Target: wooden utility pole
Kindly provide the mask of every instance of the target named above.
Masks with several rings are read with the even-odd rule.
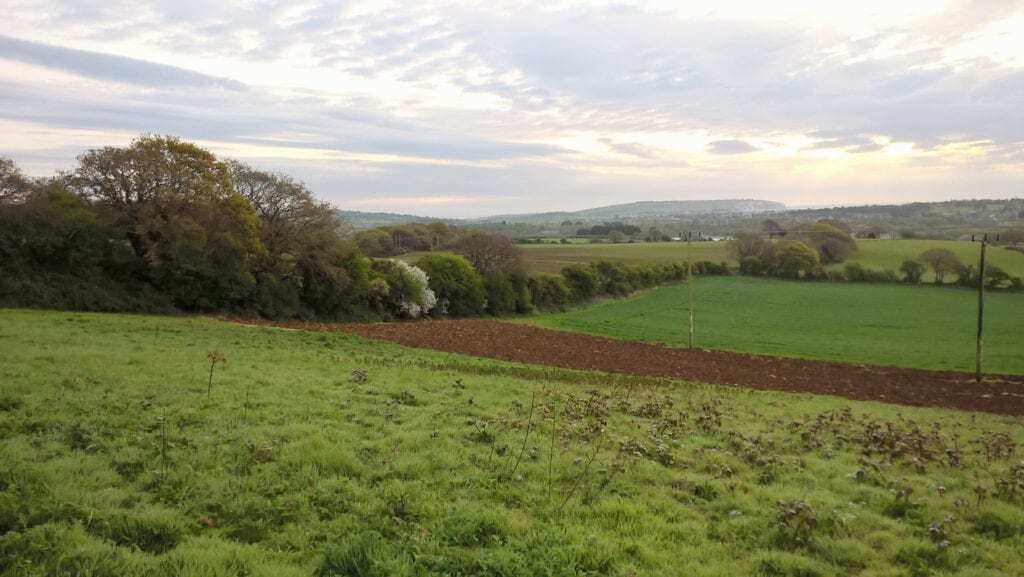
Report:
[[[985,284],[985,263],[987,240],[987,233],[981,238],[980,256],[978,276],[978,305],[977,328],[976,355],[976,381],[980,383],[982,379],[983,361],[983,350],[984,306]]]
[[[686,243],[687,241],[687,282],[688,292],[689,330],[688,347],[692,349],[694,345],[694,304],[692,267],[691,232],[687,232]]]

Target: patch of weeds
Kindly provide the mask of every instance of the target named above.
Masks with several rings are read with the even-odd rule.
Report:
[[[1010,502],[1017,502],[1024,499],[1024,461],[1011,465],[1007,471],[1006,471],[996,479],[994,492],[995,496]]]
[[[807,503],[800,501],[785,502],[780,500],[777,504],[776,525],[778,532],[778,541],[781,546],[788,549],[810,545],[815,531],[818,526],[818,520],[813,510]]]
[[[96,450],[96,443],[94,437],[94,433],[91,429],[79,422],[74,422],[65,432],[65,441],[70,448],[77,451],[83,451],[90,452]]]
[[[389,577],[394,574],[393,569],[399,553],[378,533],[369,531],[351,537],[343,543],[329,546],[324,550],[323,558],[316,573],[317,577]]]
[[[718,490],[713,483],[706,482],[696,483],[692,488],[691,493],[695,498],[705,501],[713,501],[718,499],[720,495]]]
[[[924,543],[912,543],[902,546],[895,556],[895,561],[906,567],[911,577],[927,577],[935,574],[936,569],[942,569],[949,566],[948,548],[940,548]]]
[[[630,455],[654,461],[666,467],[669,467],[675,464],[675,458],[670,447],[657,438],[652,438],[649,445],[635,439],[630,439],[622,443],[620,447],[620,454],[626,455]]]
[[[759,577],[821,577],[828,574],[820,563],[806,557],[786,552],[767,552],[757,556],[754,560],[753,574]]]
[[[999,432],[988,432],[977,440],[981,453],[985,458],[989,462],[1008,459],[1016,453],[1016,444],[1012,437],[1005,433]]]
[[[1024,535],[1024,527],[1016,523],[1004,516],[994,511],[983,511],[972,519],[974,533],[998,540],[1007,539]]]
[[[438,531],[441,539],[448,544],[464,547],[482,547],[505,544],[507,540],[508,529],[506,520],[500,515],[482,508],[464,509],[456,512],[445,519]]]
[[[422,404],[417,398],[413,392],[409,390],[403,390],[395,399],[399,404],[407,406],[417,406]]]
[[[21,408],[24,404],[23,399],[10,393],[6,393],[1,395],[0,396],[0,411],[5,412],[12,412]]]
[[[882,512],[887,516],[894,518],[906,518],[919,511],[921,507],[919,504],[912,502],[910,498],[914,491],[914,487],[905,478],[899,482],[891,484],[890,490],[895,498],[884,506]]]
[[[99,522],[93,530],[100,535],[121,546],[132,547],[151,553],[164,553],[176,547],[187,531],[185,525],[173,512],[161,510],[144,510],[117,513]]]

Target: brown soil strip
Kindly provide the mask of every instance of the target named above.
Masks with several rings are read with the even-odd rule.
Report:
[[[408,346],[531,364],[669,378],[758,389],[828,394],[858,400],[869,400],[913,406],[950,408],[1010,415],[1024,415],[1024,376],[990,375],[979,385],[969,373],[862,365],[767,356],[711,350],[673,348],[657,344],[618,340],[527,325],[477,319],[461,320],[435,320],[400,323],[345,324],[279,323],[275,326],[316,330],[340,331]]]

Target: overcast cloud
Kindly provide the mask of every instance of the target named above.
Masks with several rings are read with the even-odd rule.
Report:
[[[232,157],[299,176],[322,198],[345,208],[456,216],[567,209],[640,200],[740,197],[770,199],[798,205],[1024,196],[1024,1],[875,1],[833,3],[804,1],[676,3],[478,2],[445,3],[415,2],[246,1],[68,2],[0,0],[0,153],[38,176],[73,165],[75,156],[87,148],[126,143],[140,133],[175,134]]]

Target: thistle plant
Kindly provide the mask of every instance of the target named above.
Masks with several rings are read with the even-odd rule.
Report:
[[[226,364],[227,361],[224,353],[217,350],[207,352],[207,358],[210,363],[208,386],[208,399],[212,394],[212,385],[215,366],[219,363]]]

